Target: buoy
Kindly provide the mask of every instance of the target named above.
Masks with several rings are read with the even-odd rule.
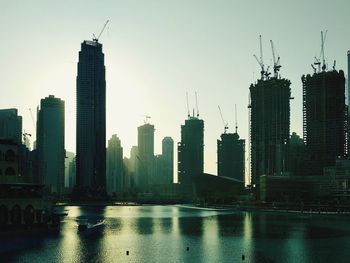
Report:
[[[129,255],[129,251],[126,251],[126,255]]]
[[[242,255],[242,261],[246,260],[245,259],[245,255],[243,253]]]

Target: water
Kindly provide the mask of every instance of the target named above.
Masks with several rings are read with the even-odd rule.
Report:
[[[350,230],[349,217],[343,216],[317,216],[276,213],[221,211],[191,208],[180,206],[117,206],[97,207],[89,206],[83,207],[72,206],[63,208],[69,210],[69,215],[63,218],[61,234],[57,236],[35,237],[20,242],[28,243],[19,251],[8,253],[0,257],[0,262],[168,262],[307,262],[350,262]],[[101,235],[87,237],[77,233],[77,224],[76,219],[87,218],[92,222],[104,218],[106,225]],[[0,240],[0,242],[16,242],[9,240]],[[246,258],[242,261],[242,254]]]

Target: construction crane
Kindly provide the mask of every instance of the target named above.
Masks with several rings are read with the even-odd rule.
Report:
[[[24,132],[22,135],[23,135],[23,139],[24,145],[28,147],[29,149],[29,141],[28,137],[31,137],[32,135],[28,133],[25,132],[25,129]]]
[[[225,123],[221,109],[219,105],[218,106],[218,107],[221,118],[222,121],[224,126],[224,132],[226,135],[226,132],[228,128],[228,123]]]
[[[317,66],[317,71],[318,73],[321,72],[321,67],[323,72],[324,71],[326,70],[326,66],[324,52],[324,47],[327,34],[327,29],[324,34],[322,30],[321,33],[321,49],[320,54],[318,58],[316,56],[314,57],[315,61],[313,64],[316,66]],[[321,66],[322,63],[322,68]],[[315,71],[314,67],[313,68]]]
[[[196,108],[197,112],[197,119],[199,116],[199,110],[198,105],[197,92],[195,92]]]
[[[107,20],[104,25],[98,36],[96,37],[94,33],[93,36],[93,40],[94,42],[98,42],[98,41],[106,27],[109,22],[109,20]]]
[[[235,133],[237,134],[238,129],[237,118],[237,106],[235,103]]]
[[[187,106],[188,118],[190,118],[190,112],[189,107],[188,96],[188,92],[186,92],[186,100]]]
[[[321,50],[322,66],[322,71],[325,71],[326,70],[326,66],[324,52],[324,47],[327,34],[327,29],[323,35],[323,31],[321,31]]]
[[[265,70],[263,60],[262,44],[262,40],[261,35],[259,35],[259,39],[260,53],[260,59],[258,59],[258,58],[255,54],[253,55],[256,60],[260,66],[261,68],[261,79],[264,79],[265,74]]]
[[[270,40],[271,48],[272,49],[273,61],[274,66],[273,67],[274,73],[274,77],[276,78],[278,77],[278,73],[280,69],[282,66],[280,64],[280,59],[279,55],[276,61],[276,58],[274,45],[272,40]]]
[[[151,119],[151,116],[147,115],[142,115],[145,117],[144,122],[144,124],[149,124],[149,120]]]
[[[34,129],[35,131],[35,127],[36,127],[34,119],[31,108],[29,108],[29,110],[32,121]]]

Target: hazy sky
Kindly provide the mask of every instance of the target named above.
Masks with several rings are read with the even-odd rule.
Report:
[[[23,126],[26,132],[36,134],[28,109],[32,108],[36,122],[35,112],[41,98],[52,94],[66,101],[66,149],[75,152],[75,110],[77,62],[81,41],[92,38],[93,33],[98,34],[107,19],[111,21],[101,38],[105,57],[107,89],[107,140],[115,133],[121,138],[125,155],[129,156],[130,147],[137,144],[137,126],[142,125],[146,114],[151,116],[151,123],[155,125],[155,153],[161,153],[161,141],[164,136],[172,136],[177,143],[180,138],[180,126],[187,117],[186,100],[186,91],[189,92],[190,108],[195,107],[194,91],[198,92],[200,117],[205,120],[205,171],[216,174],[216,142],[224,128],[217,108],[219,104],[232,133],[234,129],[234,105],[237,104],[239,133],[242,138],[248,139],[248,104],[249,86],[259,75],[259,67],[252,55],[259,53],[258,35],[262,34],[265,64],[271,64],[272,58],[269,40],[273,39],[282,64],[281,75],[291,80],[292,95],[295,99],[291,101],[291,129],[302,136],[301,74],[312,73],[311,65],[314,56],[320,53],[320,30],[328,30],[325,48],[326,58],[330,65],[337,59],[337,68],[346,69],[346,52],[350,47],[350,0],[289,1],[285,0],[246,1],[230,0],[186,0],[62,1],[28,1],[0,0],[0,25],[1,39],[0,58],[1,86],[0,108],[16,107],[23,118]]]

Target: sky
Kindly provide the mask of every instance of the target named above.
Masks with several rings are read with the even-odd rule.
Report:
[[[252,54],[259,55],[259,35],[262,34],[264,63],[272,66],[270,39],[274,41],[276,52],[281,58],[281,76],[291,80],[291,91],[294,98],[291,102],[291,130],[302,136],[302,94],[301,75],[314,72],[310,65],[320,53],[320,30],[328,30],[325,46],[325,57],[330,67],[336,59],[336,69],[347,69],[346,53],[350,48],[350,0],[327,1],[323,0],[294,1],[278,0],[128,0],[100,1],[0,0],[0,29],[1,35],[0,62],[0,108],[17,108],[23,119],[23,129],[35,138],[35,126],[30,115],[31,108],[36,123],[36,109],[41,99],[51,94],[65,100],[65,146],[68,151],[75,152],[76,81],[78,54],[82,40],[91,40],[93,33],[98,34],[106,21],[110,21],[100,39],[105,57],[107,92],[107,140],[115,133],[121,138],[125,156],[129,156],[131,146],[137,144],[137,127],[144,123],[145,115],[151,116],[150,123],[155,125],[155,150],[157,154],[161,153],[161,139],[170,135],[176,143],[180,141],[180,128],[187,117],[186,92],[188,92],[190,108],[195,108],[195,92],[197,92],[200,117],[205,121],[205,172],[217,174],[216,142],[224,128],[218,109],[219,104],[230,132],[234,132],[236,103],[239,135],[248,142],[249,135],[248,110],[249,87],[259,76],[260,69]]]

